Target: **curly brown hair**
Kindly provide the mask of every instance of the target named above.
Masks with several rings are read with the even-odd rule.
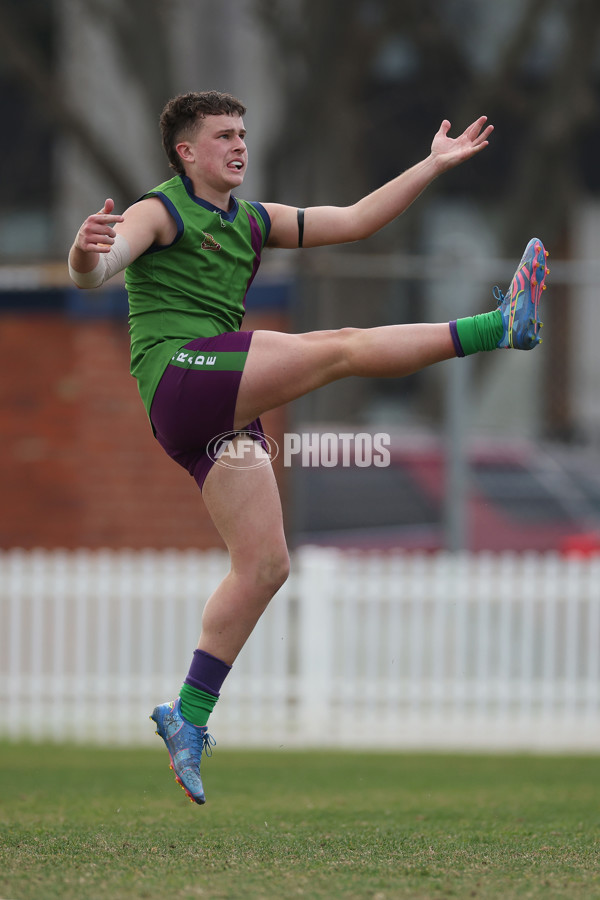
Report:
[[[179,95],[168,101],[160,115],[160,126],[163,145],[171,167],[178,174],[183,175],[185,172],[182,161],[176,150],[176,144],[183,139],[191,139],[205,117],[211,115],[236,115],[243,116],[246,112],[245,106],[232,94],[216,91],[207,91],[203,92],[191,92]]]

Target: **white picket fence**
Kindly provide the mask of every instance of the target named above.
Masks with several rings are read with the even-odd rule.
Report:
[[[306,546],[293,555],[293,575],[267,611],[228,677],[210,725],[221,746],[316,746],[562,750],[600,750],[600,558],[566,559],[556,555],[451,555],[352,554]],[[0,553],[0,738],[138,744],[156,740],[148,716],[154,705],[175,696],[187,671],[199,629],[202,604],[228,568],[222,553],[101,551],[8,551]]]

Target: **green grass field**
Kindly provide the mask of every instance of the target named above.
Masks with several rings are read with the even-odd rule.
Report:
[[[4,900],[124,900],[198,898],[370,898],[374,900],[445,898],[534,898],[574,900],[600,898],[600,759],[587,757],[471,756],[321,752],[241,752],[218,749],[202,765],[208,801],[204,808],[191,804],[174,781],[164,750],[98,749],[0,744],[0,897]]]

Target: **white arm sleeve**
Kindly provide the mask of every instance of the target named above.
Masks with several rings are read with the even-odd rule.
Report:
[[[131,250],[128,242],[123,235],[117,234],[109,252],[105,254],[101,253],[97,264],[91,272],[81,273],[73,269],[69,260],[68,266],[70,278],[80,288],[96,288],[113,276],[127,267],[131,260]]]

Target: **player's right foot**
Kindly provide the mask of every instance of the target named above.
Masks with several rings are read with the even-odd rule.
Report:
[[[201,754],[212,755],[212,747],[216,743],[208,731],[207,726],[196,726],[184,719],[180,711],[180,699],[157,706],[150,717],[157,725],[156,734],[163,739],[168,750],[171,762],[170,768],[174,771],[176,780],[181,786],[191,801],[201,804],[205,804],[205,796],[200,775]]]
[[[503,321],[503,335],[497,345],[500,348],[509,348],[529,350],[541,342],[539,332],[542,324],[538,317],[538,306],[542,291],[545,290],[545,278],[549,271],[546,266],[547,253],[541,240],[532,237],[527,246],[520,263],[514,275],[508,292],[504,295],[496,285],[494,292]]]

